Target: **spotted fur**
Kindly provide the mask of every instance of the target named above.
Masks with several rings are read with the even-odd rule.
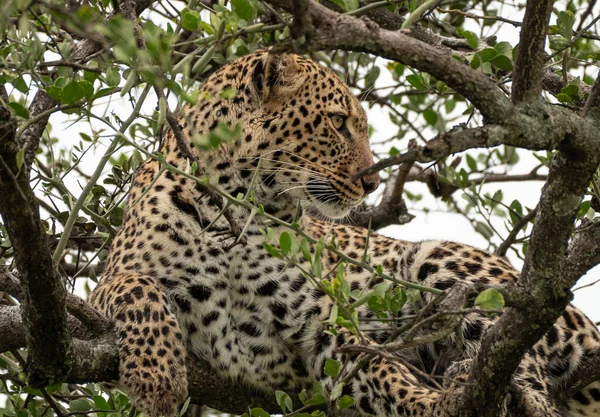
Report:
[[[173,416],[176,405],[186,397],[184,358],[186,352],[207,359],[220,374],[260,388],[298,390],[320,379],[329,390],[334,382],[322,372],[327,357],[345,362],[342,378],[349,377],[343,393],[355,397],[354,410],[368,416],[447,416],[456,408],[446,390],[428,384],[409,371],[406,364],[441,375],[445,372],[463,379],[482,337],[494,319],[474,313],[466,317],[458,334],[429,346],[395,352],[403,361],[375,356],[357,372],[349,375],[357,356],[338,353],[339,346],[357,343],[357,337],[338,327],[336,336],[325,332],[333,301],[304,278],[299,268],[266,254],[262,229],[273,228],[276,237],[283,229],[258,215],[250,220],[244,239],[236,245],[227,221],[194,181],[169,171],[161,171],[158,161],[149,159],[140,168],[132,188],[124,224],[113,244],[104,278],[91,297],[92,303],[117,322],[121,351],[121,385],[149,414]],[[211,151],[194,151],[202,171],[209,175],[212,182],[234,196],[250,194],[270,214],[289,223],[299,211],[317,213],[333,218],[344,216],[379,185],[377,174],[352,182],[352,175],[374,163],[369,147],[366,116],[357,99],[333,72],[304,57],[259,51],[227,64],[213,74],[202,87],[199,104],[185,108],[179,122],[188,141],[200,141],[221,122],[241,126],[242,136]],[[545,337],[526,354],[514,378],[510,405],[528,416],[591,416],[600,414],[600,392],[595,385],[576,395],[566,409],[560,410],[550,401],[549,392],[576,370],[583,359],[599,348],[598,330],[580,311],[570,306]],[[459,282],[495,284],[517,280],[517,272],[505,261],[486,252],[457,243],[434,241],[412,243],[372,234],[367,242],[372,263],[383,265],[387,274],[444,290]],[[358,259],[367,245],[366,229],[332,224],[304,215],[301,219],[305,232],[315,237],[334,234],[342,252]],[[351,289],[368,290],[381,281],[358,266],[348,266],[346,273]],[[183,170],[190,167],[170,134],[160,149],[169,163]],[[383,342],[390,336],[389,327],[374,320],[365,331],[367,343]],[[322,262],[324,272],[333,269],[339,260],[334,253],[325,252]],[[250,219],[248,210],[231,206],[233,217],[242,225]],[[372,319],[375,313],[362,305],[358,316]],[[299,267],[307,268],[306,260],[298,259]]]

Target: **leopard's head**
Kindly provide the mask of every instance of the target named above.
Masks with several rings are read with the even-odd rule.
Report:
[[[208,79],[201,93],[201,100],[196,106],[188,108],[184,120],[184,127],[192,137],[195,132],[205,135],[212,129],[218,128],[219,122],[225,122],[232,126],[239,124],[242,134],[235,140],[203,155],[206,164],[219,175],[219,183],[228,191],[234,193],[253,187],[258,202],[271,205],[292,204],[296,201],[329,217],[336,218],[345,216],[379,186],[379,174],[373,174],[354,180],[355,174],[373,164],[373,156],[369,146],[367,117],[359,102],[346,85],[330,70],[305,57],[292,54],[274,54],[264,49],[223,66]]]

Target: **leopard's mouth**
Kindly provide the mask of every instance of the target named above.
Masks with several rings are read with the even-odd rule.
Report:
[[[354,198],[338,190],[329,180],[312,178],[306,184],[305,188],[308,194],[310,206],[325,216],[332,218],[341,218],[347,216],[351,211],[362,203],[363,198]]]

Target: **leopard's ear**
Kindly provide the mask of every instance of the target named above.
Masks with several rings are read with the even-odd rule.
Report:
[[[259,98],[264,102],[293,95],[304,83],[306,76],[298,62],[297,55],[291,54],[287,54],[275,53],[268,50],[264,55],[262,59],[257,62],[252,74],[252,82],[255,90]]]

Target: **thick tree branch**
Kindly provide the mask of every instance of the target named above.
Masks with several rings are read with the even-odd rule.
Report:
[[[526,293],[531,294],[531,303],[518,309],[509,309],[487,333],[482,341],[481,348],[474,360],[469,379],[470,384],[465,389],[461,400],[465,410],[460,416],[494,416],[502,403],[514,371],[527,351],[542,337],[564,311],[571,298],[570,285],[564,284],[561,274],[567,251],[567,244],[581,200],[595,171],[600,163],[600,153],[585,154],[574,152],[566,146],[554,156],[551,164],[548,179],[543,189],[535,224],[520,281]],[[507,333],[511,335],[510,339],[506,338]]]
[[[412,25],[410,29],[405,31],[408,36],[426,43],[437,48],[442,49],[451,54],[458,51],[462,52],[467,51],[472,52],[472,48],[468,44],[465,39],[442,36],[432,32],[417,25]],[[400,30],[405,20],[405,18],[396,13],[390,11],[383,7],[377,7],[367,11],[364,15],[376,23],[383,29],[394,31]],[[326,0],[321,3],[330,9],[341,12],[341,8],[334,3]],[[478,48],[484,48],[497,38],[495,36],[485,39],[480,39],[480,44]],[[368,4],[365,1],[358,2],[362,7]]]
[[[441,36],[434,33],[419,26],[414,26],[410,28],[410,31],[403,32],[409,36],[419,40],[444,51],[451,55],[461,51],[460,54],[464,54],[464,51],[474,52],[464,39]],[[400,30],[405,18],[382,7],[368,11],[366,15],[370,19],[377,23],[381,28],[392,31]],[[543,71],[542,78],[543,88],[555,95],[559,94],[565,85],[564,78],[560,75],[556,74],[552,69],[547,69]],[[477,50],[482,49],[492,44],[496,37],[491,37],[486,39],[480,39],[480,43]],[[580,97],[583,98],[589,93],[590,88],[586,85],[582,83],[580,86]],[[512,21],[496,16],[489,16],[491,18],[511,24],[521,26],[521,22]],[[341,10],[336,5],[329,1],[323,1],[322,4],[334,10]],[[584,102],[583,99],[575,102],[576,106],[583,106]],[[571,82],[575,77],[568,75],[566,81]],[[443,13],[448,11],[440,10]],[[363,1],[359,3],[363,6]]]
[[[46,127],[50,116],[49,110],[56,106],[57,104],[46,92],[40,89],[37,92],[29,108],[31,118],[35,118],[44,112],[49,113],[45,116],[43,116],[36,122],[31,124],[23,131],[18,139],[19,146],[25,150],[24,156],[26,167],[29,168],[35,157],[39,142]]]
[[[43,117],[27,127],[19,138],[15,137],[15,124],[8,109],[0,106],[0,126],[4,126],[0,133],[0,211],[13,246],[15,262],[23,288],[22,305],[24,324],[27,329],[28,365],[29,383],[33,386],[43,386],[60,381],[69,373],[72,362],[70,337],[67,331],[67,313],[65,307],[66,292],[48,248],[47,236],[40,220],[38,203],[29,183],[29,168],[49,118]],[[44,92],[38,91],[30,107],[30,111],[33,117],[42,114],[57,104]],[[80,62],[100,48],[90,40],[83,40],[76,46],[70,58],[71,62]],[[136,9],[140,12],[149,5],[149,1],[143,0],[136,3]],[[3,87],[0,93],[3,103],[8,103],[8,98]],[[24,150],[24,163],[19,162],[17,155]]]
[[[470,100],[488,121],[493,122],[500,120],[513,111],[512,105],[500,88],[480,72],[471,69],[444,51],[408,36],[405,32],[394,32],[382,29],[378,25],[346,15],[339,14],[315,2],[309,1],[302,10],[302,22],[310,22],[302,27],[305,43],[298,43],[297,48],[303,50],[343,49],[370,53],[399,62],[429,73],[444,82]],[[288,0],[269,0],[268,2],[292,12],[294,2]],[[343,27],[343,31],[338,30]]]
[[[568,141],[571,148],[577,152],[600,152],[600,141],[596,140],[597,128],[594,124],[584,121],[568,110],[558,106],[550,106],[546,105],[537,110],[539,114],[532,116],[519,113],[507,114],[501,125],[489,125],[473,128],[467,128],[463,125],[459,125],[447,132],[441,133],[431,140],[424,146],[420,146],[415,149],[383,159],[374,165],[356,174],[354,178],[359,178],[379,171],[387,167],[410,161],[425,163],[438,160],[452,154],[475,148],[486,148],[501,145],[508,145],[525,149],[536,150],[550,150],[557,149],[561,143]]]
[[[520,34],[520,42],[513,73],[512,92],[512,99],[514,103],[534,101],[539,98],[542,88],[542,82],[544,55],[544,47],[552,5],[555,0],[528,0],[522,27]]]
[[[247,411],[249,407],[261,407],[273,413],[281,412],[276,403],[274,393],[257,391],[230,380],[221,378],[208,363],[196,358],[192,355],[188,355],[187,367],[188,371],[189,394],[194,404],[204,404],[227,413],[242,414]],[[100,382],[118,380],[119,376],[118,364],[119,360],[118,348],[116,335],[110,330],[106,330],[99,335],[87,328],[82,328],[72,316],[69,322],[69,328],[73,333],[73,359],[71,369],[65,377],[63,382],[78,383]],[[19,306],[0,305],[0,352],[24,347],[26,343],[26,336],[27,332],[21,318]],[[81,300],[89,309],[93,308]]]
[[[29,183],[29,177],[22,165],[18,165],[17,156],[21,148],[16,139],[13,132],[3,132],[0,143],[0,211],[14,250],[15,263],[19,271],[23,290],[22,304],[24,323],[27,329],[28,365],[29,383],[33,386],[43,386],[60,381],[69,371],[71,364],[71,347],[69,335],[66,328],[67,316],[65,305],[66,292],[48,249],[47,236],[40,220],[37,201]],[[0,105],[0,125],[12,125],[9,111]],[[8,101],[4,93],[3,102]]]

